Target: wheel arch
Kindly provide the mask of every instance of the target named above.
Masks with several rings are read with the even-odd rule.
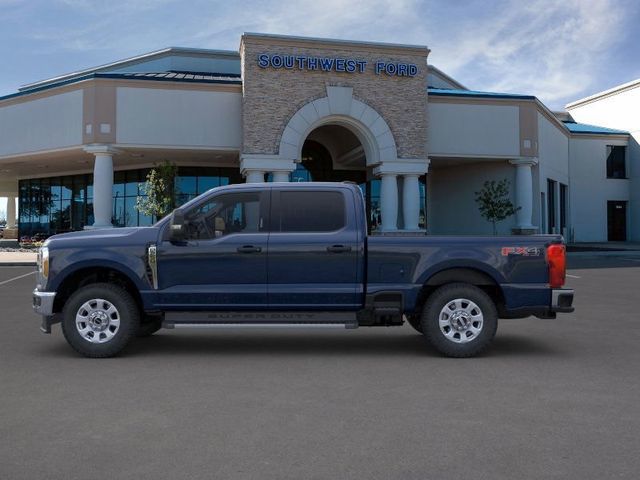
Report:
[[[101,265],[99,266],[89,266],[81,267],[67,273],[56,289],[56,296],[54,302],[54,313],[60,313],[69,297],[77,290],[87,285],[98,283],[106,283],[119,285],[133,297],[140,311],[143,312],[143,302],[137,285],[131,276],[122,270],[111,266]]]
[[[440,287],[444,285],[455,283],[463,283],[476,286],[486,292],[500,311],[505,302],[503,293],[498,280],[484,269],[481,269],[474,266],[448,266],[431,273],[424,281],[416,302],[416,309],[415,314],[421,312],[430,294]]]

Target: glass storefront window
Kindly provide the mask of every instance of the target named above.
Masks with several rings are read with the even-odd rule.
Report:
[[[60,231],[67,232],[72,230],[71,217],[71,199],[63,199],[61,202],[60,222],[59,225]]]
[[[210,176],[202,176],[198,178],[198,183],[197,194],[201,194],[213,188],[220,186],[220,177]]]
[[[62,186],[61,190],[62,194],[61,196],[62,200],[69,200],[72,198],[73,192],[73,177],[62,177],[61,182]]]
[[[86,225],[86,218],[85,207],[86,199],[87,175],[77,175],[77,176],[45,178],[41,179],[21,180],[19,188],[20,196],[20,223],[19,228],[22,235],[32,235],[38,233],[51,234],[80,229]]]
[[[132,171],[126,171],[125,174],[124,194],[128,197],[132,196],[136,197],[139,193],[138,190],[139,182],[140,184],[139,172],[137,169]]]
[[[19,227],[21,236],[30,236],[36,233],[52,234],[81,229],[94,223],[93,206],[93,177],[89,174],[71,176],[21,180],[19,184]],[[291,175],[291,181],[353,181],[359,184],[364,194],[368,212],[369,230],[375,232],[380,227],[380,181],[376,179],[366,180],[366,171],[333,170],[325,161],[316,159],[313,169],[308,169],[305,162],[298,164],[296,169]],[[114,226],[122,227],[153,224],[157,219],[141,214],[135,207],[140,184],[145,182],[149,169],[114,172],[114,179],[112,213]],[[244,182],[237,168],[200,167],[179,167],[176,182],[176,188],[181,194],[177,199],[178,205],[215,187]],[[420,181],[420,192],[421,202],[419,228],[426,228],[426,195],[425,176]]]
[[[113,192],[114,197],[124,198],[125,194],[125,182],[126,172],[123,171],[114,173]]]

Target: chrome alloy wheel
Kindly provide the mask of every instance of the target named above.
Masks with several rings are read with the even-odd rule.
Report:
[[[447,302],[440,312],[439,317],[439,327],[444,336],[449,340],[456,343],[466,343],[476,339],[482,330],[483,324],[483,313],[476,303],[464,298],[459,298]]]
[[[78,332],[82,338],[91,343],[105,343],[112,339],[118,331],[120,326],[120,314],[114,305],[109,301],[102,299],[93,299],[84,303],[77,311],[75,324]]]

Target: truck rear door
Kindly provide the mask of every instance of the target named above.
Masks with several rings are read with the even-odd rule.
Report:
[[[304,189],[274,188],[272,192],[271,217],[271,232],[269,238],[267,266],[268,274],[268,297],[270,308],[277,310],[290,309],[305,310],[356,309],[361,306],[363,283],[362,250],[363,240],[356,224],[355,203],[350,189],[319,187]]]

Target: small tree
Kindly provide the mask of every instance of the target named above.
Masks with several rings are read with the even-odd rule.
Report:
[[[493,230],[493,234],[497,236],[497,223],[515,214],[521,207],[515,207],[509,198],[509,191],[510,183],[506,178],[497,182],[494,180],[484,182],[483,188],[479,191],[475,192],[475,200],[478,206],[481,215],[488,221],[492,223]]]
[[[141,195],[136,198],[136,209],[142,213],[149,216],[154,216],[160,219],[172,212],[176,205],[176,194],[174,185],[177,172],[177,166],[166,160],[162,164],[154,166],[147,175],[145,184],[140,184]]]

